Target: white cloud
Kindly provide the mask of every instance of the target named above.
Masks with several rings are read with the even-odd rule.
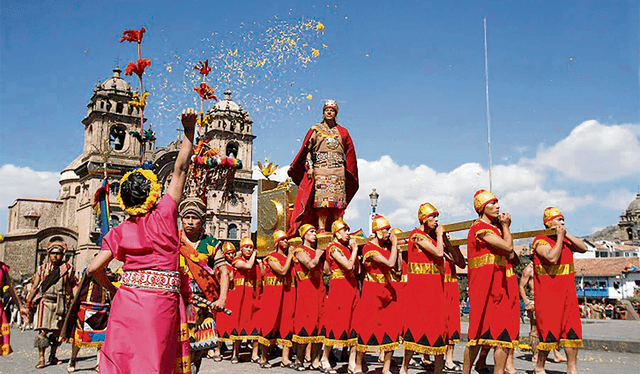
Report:
[[[603,200],[599,201],[599,205],[605,208],[617,209],[621,211],[625,211],[629,205],[635,198],[635,193],[628,190],[629,189],[621,188],[622,189],[611,190]]]
[[[0,165],[0,232],[4,233],[6,230],[6,222],[8,215],[8,206],[14,202],[18,197],[43,197],[54,198],[58,195],[60,175],[58,172],[35,171],[28,167],[18,167],[11,164]]]
[[[594,120],[584,122],[575,128],[567,137],[549,148],[541,147],[538,152],[534,162],[539,166],[555,169],[567,177],[578,181],[605,181],[635,174],[640,172],[640,143],[638,139],[640,125],[604,125]]]

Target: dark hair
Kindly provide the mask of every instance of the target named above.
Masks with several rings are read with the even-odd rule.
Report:
[[[132,207],[144,203],[149,195],[151,187],[151,183],[143,174],[138,171],[136,171],[129,176],[126,181],[122,182],[120,186],[120,194],[123,202],[126,207]]]

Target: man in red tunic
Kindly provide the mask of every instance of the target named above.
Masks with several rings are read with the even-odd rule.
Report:
[[[481,347],[495,347],[494,362],[494,374],[504,374],[507,357],[517,341],[519,330],[519,311],[513,307],[513,302],[517,296],[518,289],[511,290],[509,279],[513,274],[513,269],[508,264],[515,256],[510,228],[511,218],[507,212],[500,215],[498,200],[491,192],[480,190],[474,196],[474,207],[480,218],[476,220],[470,229],[467,237],[469,290],[470,305],[468,334],[469,342],[465,350],[463,373],[469,374],[473,363]],[[512,290],[517,295],[509,295]]]
[[[358,189],[358,180],[357,161],[354,146],[348,131],[337,123],[338,106],[335,100],[327,100],[323,108],[323,121],[313,126],[308,130],[299,152],[291,164],[288,173],[291,178],[299,187],[288,232],[289,237],[294,236],[301,225],[306,224],[317,225],[319,233],[323,233],[327,227],[334,220],[342,217],[346,208]]]
[[[545,373],[544,365],[549,351],[559,345],[564,347],[567,357],[567,374],[577,374],[577,349],[584,346],[581,339],[582,331],[578,303],[575,286],[575,275],[573,257],[573,252],[583,253],[587,251],[587,247],[583,241],[567,233],[564,224],[564,217],[558,208],[549,207],[544,210],[543,220],[546,227],[556,229],[556,234],[551,236],[541,235],[535,238],[533,243],[534,261],[535,312],[539,334],[538,357],[536,364],[535,373]]]

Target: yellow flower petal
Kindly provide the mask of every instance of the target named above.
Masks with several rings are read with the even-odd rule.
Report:
[[[317,30],[319,31],[323,31],[325,27],[323,23],[319,22],[318,23],[316,27]]]
[[[313,57],[318,57],[320,55],[319,50],[318,50],[314,48],[312,48],[312,53]]]

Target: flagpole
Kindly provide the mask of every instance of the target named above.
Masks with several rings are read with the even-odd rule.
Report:
[[[488,147],[489,169],[489,173],[490,191],[492,191],[492,165],[491,142],[491,125],[489,105],[489,91],[488,68],[488,64],[487,41],[487,20],[485,16],[484,21],[484,46],[485,68],[485,81],[486,103],[487,126],[488,136]]]

